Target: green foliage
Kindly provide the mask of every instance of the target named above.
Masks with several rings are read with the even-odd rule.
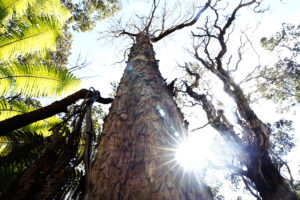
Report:
[[[67,64],[67,59],[71,45],[71,35],[65,23],[70,18],[70,12],[61,4],[60,0],[18,0],[12,1],[0,0],[0,24],[0,95],[2,95],[0,102],[0,120],[4,120],[13,116],[32,111],[41,105],[32,98],[35,97],[48,96],[57,97],[71,92],[79,85],[80,80],[71,74],[68,70],[60,67]],[[44,148],[44,137],[50,135],[49,128],[61,121],[60,118],[54,116],[44,120],[38,121],[4,136],[0,138],[0,180],[1,188],[0,195],[4,193],[22,174],[31,165],[37,161],[42,153]],[[79,24],[80,28],[77,30],[89,30],[95,26],[95,22],[108,16],[116,10],[115,0],[105,2],[92,0],[81,3],[84,9],[80,11],[79,22],[75,20],[75,26]],[[70,191],[72,197],[82,196],[84,188],[84,181],[83,172],[73,167],[68,173],[67,181],[59,192],[58,197],[64,196],[65,192]],[[102,127],[100,119],[104,112],[102,107],[98,107],[92,111],[94,115],[93,119],[94,127],[98,134]],[[79,163],[82,156],[84,146],[81,146],[76,156]],[[13,97],[19,93],[23,96],[18,97]],[[55,52],[58,46],[59,52]],[[87,19],[91,21],[84,21]]]
[[[32,164],[40,157],[43,150],[43,143],[45,139],[43,135],[37,134],[36,132],[24,131],[20,130],[8,133],[0,138],[0,143],[6,145],[1,147],[0,154],[0,196],[13,184],[15,180],[19,178],[26,168]]]
[[[21,21],[28,19],[31,17],[36,18],[34,17],[50,16],[55,17],[59,22],[62,25],[70,18],[71,14],[68,9],[67,9],[61,4],[60,0],[0,0],[0,22],[5,26],[9,25],[9,23],[17,19]]]
[[[113,92],[109,93],[109,97],[114,98],[117,92],[118,86],[119,86],[119,82],[115,81],[111,82],[110,83],[110,84],[112,91]]]
[[[261,38],[261,43],[264,48],[274,52],[273,53],[279,58],[277,62],[274,66],[267,66],[261,70],[259,75],[260,79],[257,79],[258,87],[259,91],[264,97],[273,101],[282,107],[287,109],[300,103],[300,66],[299,62],[300,46],[300,25],[297,26],[289,24],[283,24],[281,32],[277,32],[276,35],[268,39],[266,38]]]
[[[42,18],[37,18],[33,21],[26,20],[26,23],[17,23],[15,24],[18,29],[14,30],[10,28],[8,33],[0,36],[0,52],[1,50],[0,58],[0,62],[8,61],[15,58],[21,54],[26,55],[30,53],[39,52],[43,52],[47,50],[55,51],[56,43],[57,38],[62,35],[61,26],[54,18],[50,17],[40,17]]]
[[[295,140],[294,136],[291,132],[295,131],[294,130],[293,125],[293,121],[289,120],[281,119],[273,124],[270,128],[271,128],[271,133],[270,140],[271,142],[270,147],[271,151],[275,153],[278,156],[282,157],[287,155],[294,146],[295,148]]]
[[[37,4],[39,0],[0,0],[0,22],[1,22],[5,25],[7,25],[9,21],[10,20],[14,18],[12,17],[19,18],[26,14],[27,10],[30,6],[31,5]]]
[[[10,94],[12,95],[21,92],[25,96],[37,97],[46,96],[59,96],[73,92],[80,84],[80,79],[77,78],[71,73],[66,69],[56,66],[49,66],[41,64],[20,64],[15,62],[2,66],[0,64],[0,82],[1,86],[0,91],[0,95],[6,96]]]
[[[293,186],[294,192],[295,190],[298,199],[300,199],[300,181],[297,181]]]
[[[71,54],[72,39],[72,35],[71,32],[65,29],[64,30],[62,36],[57,40],[56,47],[56,51],[48,51],[47,55],[46,53],[46,58],[44,57],[45,62],[49,63],[51,65],[57,65],[63,67],[63,66],[67,66],[68,62],[68,58]]]
[[[300,35],[300,25],[297,26],[295,25],[283,23],[282,26],[281,31],[277,32],[276,33],[275,35],[270,37],[270,38],[263,37],[261,40],[261,44],[264,48],[269,50],[273,50],[277,47],[283,47],[288,48],[293,52],[299,52],[300,48],[300,44],[299,41],[297,41]]]
[[[284,119],[281,119],[277,121],[272,125],[268,124],[271,130],[270,141],[269,149],[270,153],[270,156],[274,164],[277,168],[279,171],[287,169],[284,167],[287,167],[288,163],[284,162],[284,159],[288,154],[295,146],[296,141],[293,132],[294,130],[293,125],[293,121]]]
[[[119,10],[119,1],[117,0],[90,0],[86,1],[83,1],[79,3],[72,5],[73,9],[72,10],[73,20],[74,24],[72,26],[75,31],[82,31],[82,32],[91,30],[96,26],[96,22],[100,20],[102,20],[111,16],[118,10]]]
[[[55,47],[57,42],[63,35],[62,27],[66,28],[65,23],[71,16],[70,12],[66,7],[61,4],[60,0],[39,0],[35,1],[19,0],[11,7],[13,13],[9,23],[6,23],[0,19],[0,26],[2,22],[0,42],[2,40],[4,49],[0,48],[2,52],[6,51],[0,58],[0,63],[4,60],[9,61],[17,57],[21,54],[23,58],[40,58],[36,61],[39,62],[41,59],[45,61],[53,57],[49,55],[56,51]],[[9,50],[11,49],[15,51],[17,45],[17,49],[16,53]],[[16,10],[23,10],[23,12],[17,12]],[[19,6],[23,6],[25,8],[20,9]],[[66,45],[66,47],[70,47],[70,45]],[[4,3],[8,5],[8,2]],[[66,54],[67,57],[70,54]]]
[[[54,18],[58,21],[59,24],[64,25],[69,18],[71,17],[71,13],[70,12],[66,7],[62,5],[60,0],[39,0],[38,3],[32,6],[28,9],[28,13],[30,17],[31,16],[37,17],[37,16],[41,17],[46,16],[50,16]]]
[[[99,105],[93,106],[92,109],[92,120],[94,131],[97,135],[98,134],[102,131],[102,125],[101,121],[103,121],[103,120],[107,114],[104,110],[103,106],[100,103]]]

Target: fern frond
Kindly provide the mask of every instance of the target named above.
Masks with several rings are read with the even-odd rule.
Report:
[[[8,102],[5,98],[1,98],[0,101],[0,121],[13,117],[13,116],[21,114],[35,110],[32,106],[28,106],[24,103],[23,102],[13,101]],[[49,129],[54,125],[62,121],[58,117],[54,116],[53,116],[46,119],[38,121],[29,125],[25,127],[23,127],[23,130],[29,131],[34,132],[32,131],[38,132],[43,135],[46,136],[50,135],[50,132],[47,130]]]
[[[40,157],[43,150],[43,142],[45,141],[45,137],[34,132],[22,131],[18,130],[13,132],[8,133],[0,138],[0,143],[5,144],[5,147],[0,149],[0,183],[1,193],[6,191],[13,183],[26,169],[26,168],[32,164]]]
[[[49,97],[50,96],[54,97],[61,96],[71,93],[80,86],[80,79],[76,77],[66,69],[56,66],[49,66],[41,64],[21,64],[14,62],[16,63],[11,63],[5,66],[0,66],[0,95],[7,96],[5,95],[12,94],[22,92],[22,95],[26,96],[37,97],[45,96]]]
[[[8,94],[10,91],[12,87],[13,83],[13,79],[8,79],[8,78],[6,79],[0,79],[0,95],[3,94]],[[12,75],[10,70],[8,70],[1,65],[0,66],[0,76],[1,78],[4,77],[11,77]]]
[[[38,4],[36,3],[40,0],[0,0],[0,22],[1,20],[3,24],[7,24],[7,22],[12,18],[14,14],[17,19],[25,14],[29,6],[31,5]]]
[[[3,156],[1,157],[8,155],[13,149],[14,148],[19,148],[28,144],[32,145],[32,147],[39,145],[43,145],[44,139],[45,141],[45,136],[42,135],[37,133],[38,132],[32,132],[25,130],[14,130],[16,131],[6,133],[0,137],[0,143],[5,144],[6,144],[6,146],[4,149],[3,147],[1,152],[0,150],[0,157]],[[8,151],[4,151],[5,148],[10,150],[7,152]],[[22,159],[22,157],[19,158]]]
[[[25,55],[31,53],[38,52],[42,52],[46,50],[50,50],[55,51],[56,49],[56,42],[58,38],[62,35],[61,25],[53,18],[49,17],[41,17],[43,18],[38,18],[32,22],[28,21],[24,24],[20,23],[16,23],[20,31],[10,31],[10,34],[0,35],[0,63],[14,58],[21,54]]]
[[[31,13],[35,16],[50,16],[54,17],[62,26],[71,16],[71,12],[62,5],[60,0],[45,0],[43,1],[39,1],[38,4],[35,5],[30,7],[30,13]]]
[[[84,173],[82,170],[78,169],[73,169],[69,176],[66,180],[63,186],[56,191],[56,196],[52,197],[55,199],[83,199],[84,188],[85,182],[85,178]]]

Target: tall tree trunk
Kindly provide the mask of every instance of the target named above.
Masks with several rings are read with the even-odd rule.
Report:
[[[137,199],[141,200],[154,199],[203,199],[208,200],[212,199],[211,189],[193,175],[184,174],[183,170],[176,166],[172,152],[165,150],[175,148],[178,135],[182,136],[186,134],[183,124],[183,116],[166,87],[166,85],[158,69],[158,65],[155,59],[153,48],[147,35],[139,34],[136,38],[136,42],[131,49],[128,63],[118,89],[116,96],[109,113],[105,120],[104,128],[96,157],[91,169],[91,199],[105,199],[109,200],[118,199]]]

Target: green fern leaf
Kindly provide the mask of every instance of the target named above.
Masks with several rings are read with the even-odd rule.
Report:
[[[43,149],[43,142],[45,141],[45,137],[35,132],[33,132],[18,130],[19,131],[14,131],[6,134],[0,138],[0,147],[2,143],[2,147],[0,149],[0,187],[1,189],[0,194],[8,190],[12,185],[16,179],[20,177],[22,173],[26,170],[26,168],[38,160],[42,153]]]
[[[76,77],[66,69],[56,66],[49,66],[41,64],[22,64],[14,62],[4,66],[0,66],[0,95],[6,96],[6,95],[19,93],[22,92],[22,95],[27,96],[37,97],[46,96],[56,97],[61,96],[72,93],[80,84],[80,79]]]
[[[3,24],[7,24],[7,23],[11,18],[12,20],[13,14],[17,19],[27,13],[26,12],[29,6],[31,5],[38,4],[36,3],[40,0],[0,0],[0,22],[1,20]]]
[[[27,21],[25,24],[17,23],[17,25],[20,31],[14,31],[10,30],[10,34],[7,34],[0,36],[0,63],[14,58],[21,54],[25,55],[31,53],[38,52],[42,52],[48,50],[56,51],[56,42],[58,38],[62,35],[61,25],[57,21],[52,18],[46,17],[41,17],[43,18],[38,18],[32,22]]]
[[[60,0],[45,0],[43,1],[39,1],[38,4],[35,5],[30,7],[30,13],[31,13],[35,16],[49,16],[54,17],[62,26],[71,16],[71,14],[69,10],[67,9],[62,5]]]

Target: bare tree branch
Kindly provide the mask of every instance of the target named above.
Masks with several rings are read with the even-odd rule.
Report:
[[[176,26],[166,30],[166,31],[160,33],[157,37],[153,37],[151,38],[151,42],[156,42],[162,39],[166,36],[178,30],[182,29],[186,27],[191,26],[196,23],[201,15],[209,6],[211,2],[211,0],[208,0],[204,7],[200,10],[192,21],[185,23],[180,24]]]
[[[63,112],[67,112],[67,107],[72,104],[76,102],[77,100],[93,96],[93,93],[88,90],[84,89],[82,89],[77,92],[59,101],[57,101],[49,105],[33,111],[19,115],[13,117],[2,121],[0,123],[0,132],[1,130],[0,136],[6,133],[7,132],[15,130],[34,122],[53,116],[56,114]],[[108,104],[113,102],[113,98],[102,98],[100,95],[100,98],[96,99],[97,102],[105,104]]]
[[[193,132],[206,127],[206,126],[210,124],[211,123],[207,123],[204,125],[193,129],[189,132]]]

